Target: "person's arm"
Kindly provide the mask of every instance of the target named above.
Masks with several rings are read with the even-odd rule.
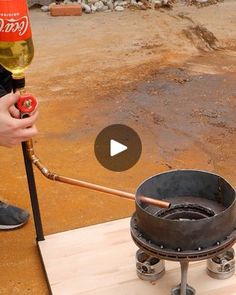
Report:
[[[26,141],[38,133],[37,129],[34,125],[38,115],[38,112],[36,112],[30,117],[23,119],[19,119],[19,111],[15,108],[15,104],[19,97],[18,93],[12,94],[14,93],[9,93],[0,98],[0,145],[7,147],[12,147],[24,141]]]

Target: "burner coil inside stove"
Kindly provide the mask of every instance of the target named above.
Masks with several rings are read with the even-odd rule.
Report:
[[[216,214],[215,213],[212,209],[208,208],[195,204],[178,204],[180,205],[175,205],[168,209],[164,210],[159,210],[156,215],[158,217],[173,220],[177,220],[181,221],[188,220],[197,220],[214,216]]]

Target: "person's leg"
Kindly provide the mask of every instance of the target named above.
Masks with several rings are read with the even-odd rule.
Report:
[[[28,221],[29,217],[29,213],[26,211],[22,209],[12,205],[7,204],[1,201],[0,202],[0,230],[5,230],[14,229],[18,228],[22,226]]]
[[[11,229],[18,228],[25,224],[28,220],[29,218],[29,213],[24,210],[12,205],[9,205],[1,201],[0,202],[0,230],[6,230]],[[10,72],[6,70],[0,65],[0,97],[1,97],[12,91],[12,79],[11,74]]]

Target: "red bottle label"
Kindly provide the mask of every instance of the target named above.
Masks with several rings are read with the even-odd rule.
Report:
[[[25,0],[0,0],[0,41],[12,42],[26,40],[32,36],[29,19],[28,12],[28,8]]]

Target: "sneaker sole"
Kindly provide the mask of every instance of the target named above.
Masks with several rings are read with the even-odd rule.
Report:
[[[23,226],[23,225],[27,223],[27,221],[20,224],[14,225],[0,225],[0,230],[9,230],[19,228]]]

